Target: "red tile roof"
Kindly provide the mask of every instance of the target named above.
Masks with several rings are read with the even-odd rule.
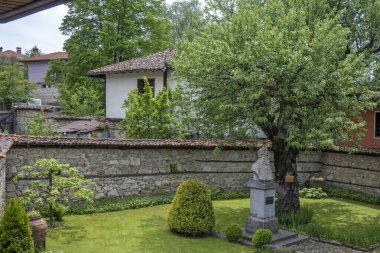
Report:
[[[66,52],[56,52],[54,53],[46,54],[42,55],[25,58],[23,61],[26,62],[45,61],[46,61],[58,59],[67,60],[68,58],[68,56]]]
[[[239,141],[231,143],[220,143],[209,140],[188,140],[184,141],[176,140],[131,140],[109,139],[93,139],[79,138],[57,137],[27,136],[17,135],[0,135],[0,144],[4,141],[13,141],[13,146],[26,147],[34,146],[65,147],[81,147],[88,148],[92,147],[107,148],[149,148],[177,148],[208,149],[213,149],[219,147],[223,149],[241,150],[242,149],[249,149],[255,144],[246,142]],[[263,144],[258,142],[257,146],[261,146]]]
[[[5,51],[0,53],[0,56],[8,57],[9,58],[13,57],[20,61],[21,60],[23,60],[27,58],[28,57],[24,55],[11,50],[7,50]]]
[[[151,70],[155,71],[160,70],[164,70],[165,67],[170,67],[170,62],[171,62],[174,50],[172,48],[167,50],[163,51],[146,56],[141,57],[109,65],[96,69],[88,71],[88,75],[94,76],[115,73],[123,73],[141,71]]]

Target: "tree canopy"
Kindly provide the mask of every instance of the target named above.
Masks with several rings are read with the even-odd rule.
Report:
[[[105,65],[145,55],[165,49],[169,46],[170,27],[164,15],[165,11],[163,0],[127,0],[123,1],[113,0],[101,0],[97,1],[87,0],[73,0],[68,3],[68,13],[65,17],[60,28],[63,34],[69,36],[64,45],[69,57],[67,62],[52,62],[46,77],[46,81],[57,85],[60,89],[61,101],[65,113],[77,115],[102,115],[104,97],[102,80],[86,76],[88,71]]]
[[[342,24],[344,11],[337,8],[330,8],[330,1],[310,0],[280,0],[258,1],[238,0],[230,17],[208,24],[204,31],[192,41],[185,40],[179,44],[174,63],[177,75],[187,80],[196,113],[207,133],[220,138],[227,131],[232,135],[244,128],[260,127],[271,141],[274,154],[275,174],[279,186],[278,207],[281,212],[299,211],[298,187],[296,168],[296,159],[299,151],[312,145],[317,148],[337,146],[337,141],[349,141],[360,135],[359,129],[364,125],[359,115],[362,111],[373,108],[378,101],[378,84],[374,74],[377,70],[377,64],[365,49],[357,51],[350,37],[352,31]],[[294,175],[296,184],[286,184],[283,179],[287,175]]]

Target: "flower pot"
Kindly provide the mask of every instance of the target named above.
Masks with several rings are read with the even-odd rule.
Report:
[[[294,183],[295,179],[294,180],[294,176],[287,175],[286,177],[285,175],[285,182],[288,183]]]
[[[36,249],[36,247],[40,247],[42,246],[45,250],[46,238],[48,230],[48,225],[46,221],[43,218],[39,217],[32,217],[30,218],[29,219],[29,225],[32,231],[32,236],[34,243]]]

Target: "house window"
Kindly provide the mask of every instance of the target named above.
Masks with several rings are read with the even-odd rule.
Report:
[[[375,138],[380,138],[380,112],[375,112]]]
[[[144,91],[144,79],[138,79],[137,82],[137,87],[140,93],[142,94]],[[148,79],[148,81],[152,90],[153,94],[154,97],[155,91],[155,79],[151,78],[152,79]]]
[[[44,88],[51,88],[51,85],[49,84],[41,84],[41,87]]]

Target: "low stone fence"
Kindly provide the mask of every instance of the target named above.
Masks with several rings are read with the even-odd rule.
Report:
[[[216,151],[217,144],[209,141],[131,140],[32,137],[7,135],[0,137],[0,143],[11,142],[7,149],[2,149],[3,158],[0,157],[0,192],[8,198],[20,194],[29,180],[20,180],[17,185],[12,182],[12,178],[19,172],[21,166],[33,164],[37,159],[46,158],[56,158],[62,163],[67,163],[79,169],[86,177],[94,180],[97,184],[95,191],[95,198],[106,196],[127,196],[139,194],[154,194],[174,191],[181,181],[190,178],[198,178],[208,185],[214,185],[225,190],[244,190],[252,175],[250,168],[257,158],[257,147],[253,148],[245,143],[224,144]],[[299,182],[302,186],[313,175],[322,175],[329,184],[350,188],[373,194],[380,194],[380,153],[374,149],[355,154],[329,151],[318,152],[314,151],[304,152],[298,157],[297,165]]]

